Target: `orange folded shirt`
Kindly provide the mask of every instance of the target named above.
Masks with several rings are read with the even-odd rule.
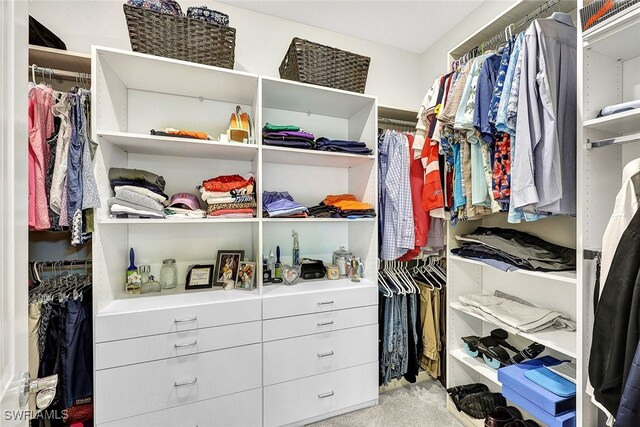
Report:
[[[249,185],[253,185],[255,181],[253,177],[246,179],[239,175],[227,175],[225,176],[221,176],[207,180],[203,182],[203,186],[206,191],[217,192],[227,192],[232,190],[239,189],[245,187]]]
[[[342,210],[368,210],[373,209],[373,205],[363,202],[348,200],[338,202],[334,203],[333,206]]]
[[[339,195],[329,195],[323,200],[323,204],[330,206],[334,206],[336,202],[345,201],[355,201],[357,200],[355,196],[351,194],[343,194]]]
[[[206,140],[208,139],[208,134],[205,132],[195,131],[189,130],[185,130],[179,129],[181,130],[171,130],[167,132],[171,135],[177,135],[189,137],[197,139]]]

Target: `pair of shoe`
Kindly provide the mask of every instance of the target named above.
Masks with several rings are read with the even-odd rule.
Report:
[[[446,389],[448,393],[451,397],[453,402],[458,410],[463,412],[476,419],[483,419],[492,411],[498,407],[506,405],[506,399],[499,393],[492,393],[485,384],[478,383],[474,383]]]
[[[527,359],[532,359],[536,357],[545,350],[544,346],[537,343],[533,343],[523,350],[519,350],[507,342],[508,333],[502,329],[496,329],[491,331],[490,336],[484,337],[470,336],[461,338],[465,344],[465,350],[471,357],[482,357],[487,365],[494,369],[498,369],[501,367],[519,363]],[[510,350],[515,353],[512,357],[506,349]]]
[[[521,412],[516,407],[510,406],[506,407],[502,406],[496,408],[487,415],[484,423],[485,427],[540,427],[534,420],[528,420],[524,421]]]
[[[240,106],[236,106],[236,112],[231,115],[229,128],[227,131],[227,137],[229,141],[244,143],[252,143],[251,138],[252,135],[251,130],[251,120],[248,113],[243,112]]]
[[[463,385],[450,388],[446,390],[450,396],[458,411],[462,411],[461,410],[460,402],[466,397],[472,394],[480,393],[489,391],[488,387],[484,384],[480,383],[473,383],[471,384]]]

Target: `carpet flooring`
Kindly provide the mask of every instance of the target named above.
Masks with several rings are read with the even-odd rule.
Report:
[[[452,414],[447,411],[446,402],[446,391],[439,382],[429,380],[404,386],[380,394],[378,406],[367,408],[343,415],[328,419],[309,425],[313,427],[461,427],[462,425]]]

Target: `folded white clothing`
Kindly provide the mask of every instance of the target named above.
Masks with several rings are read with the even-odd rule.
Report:
[[[206,211],[199,209],[194,211],[194,210],[187,209],[175,207],[171,207],[164,210],[167,218],[178,219],[184,218],[185,219],[197,219],[206,217],[207,214]]]
[[[118,188],[115,192],[115,197],[120,200],[121,200],[147,208],[151,210],[160,211],[164,210],[164,206],[159,202],[147,196],[131,190],[124,188]]]
[[[468,307],[474,312],[481,315],[490,322],[499,322],[519,331],[526,332],[534,332],[542,330],[552,326],[559,329],[565,329],[571,331],[575,331],[576,327],[575,322],[570,319],[566,314],[556,311],[523,304],[515,301],[486,294],[470,294],[460,296],[459,300],[464,306]]]
[[[205,201],[210,198],[227,197],[232,197],[232,196],[231,192],[214,192],[206,191],[204,187],[201,187],[199,191],[200,191],[202,200]]]
[[[117,193],[119,189],[124,189],[135,192],[142,195],[146,196],[160,203],[164,203],[167,199],[163,196],[143,187],[141,187],[130,185],[125,185],[123,186],[118,186],[114,187],[114,191]]]
[[[207,204],[211,205],[214,204],[235,203],[237,198],[233,197],[218,197],[216,198],[207,198],[206,200]]]
[[[249,213],[230,213],[228,214],[212,216],[210,214],[209,218],[254,218],[253,214]]]
[[[110,206],[110,210],[112,214],[117,214],[121,213],[132,214],[145,217],[161,218],[165,217],[164,213],[155,212],[155,211],[141,209],[137,209],[127,206],[122,205],[117,203],[115,203]]]

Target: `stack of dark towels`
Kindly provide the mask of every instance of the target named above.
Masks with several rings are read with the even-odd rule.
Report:
[[[471,233],[456,237],[460,244],[460,248],[452,249],[452,253],[462,257],[476,260],[506,271],[520,268],[533,271],[563,271],[576,269],[576,253],[575,249],[565,247],[553,244],[533,235],[512,229],[479,227]]]
[[[290,148],[309,149],[313,148],[315,144],[314,140],[315,136],[313,134],[306,132],[299,127],[291,125],[284,125],[280,126],[267,123],[263,128],[263,144],[273,146],[278,146]]]
[[[163,203],[167,200],[168,196],[164,193],[165,185],[165,181],[163,177],[148,171],[142,170],[123,168],[111,168],[109,171],[109,178],[112,189],[116,195],[108,200],[108,204],[112,217],[121,218],[164,218],[165,216]]]

